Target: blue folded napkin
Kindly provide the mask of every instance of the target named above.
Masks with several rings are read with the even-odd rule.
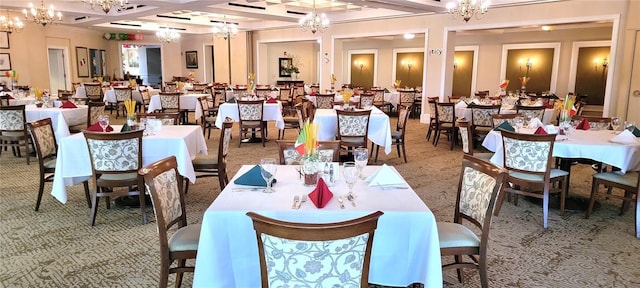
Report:
[[[493,129],[497,131],[501,130],[504,130],[514,132],[515,130],[516,129],[512,126],[506,121],[505,121],[498,126]]]
[[[234,183],[240,185],[254,186],[265,187],[267,186],[265,181],[261,174],[261,169],[259,165],[256,165],[235,180]],[[273,178],[272,185],[277,181]]]
[[[236,99],[237,98],[233,97],[231,98],[226,102],[229,103],[236,103]]]

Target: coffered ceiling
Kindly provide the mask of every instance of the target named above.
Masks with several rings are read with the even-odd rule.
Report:
[[[113,9],[107,14],[98,9],[93,10],[81,0],[44,0],[46,6],[53,4],[56,11],[61,11],[64,17],[61,24],[82,27],[89,27],[105,31],[141,32],[154,30],[158,27],[168,27],[180,30],[184,33],[198,34],[211,33],[211,28],[215,23],[225,21],[237,23],[240,30],[259,30],[290,27],[297,27],[299,18],[313,10],[314,0],[248,0],[226,1],[214,0],[206,1],[184,0],[129,0],[129,4],[120,9]],[[446,4],[449,0],[315,0],[317,13],[325,13],[332,23],[345,23],[370,19],[379,19],[446,12]],[[22,9],[29,7],[29,0],[0,0],[0,9],[9,10],[11,14],[22,14]],[[491,0],[491,7],[521,5],[558,1],[562,0]],[[40,6],[40,0],[34,0],[33,5]]]

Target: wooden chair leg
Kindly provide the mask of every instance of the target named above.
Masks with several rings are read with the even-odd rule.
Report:
[[[407,164],[407,158],[405,144],[404,138],[401,142],[402,148],[402,152],[405,164],[406,162]]]
[[[41,203],[41,200],[43,195],[45,180],[44,182],[43,176],[41,176],[38,193],[37,200],[35,208],[35,211],[38,211]]]
[[[595,203],[595,199],[597,195],[598,190],[599,182],[596,178],[593,178],[592,183],[592,189],[589,201],[589,205],[588,205],[585,217],[586,219],[590,218],[591,214],[593,208]]]
[[[89,185],[88,181],[86,181],[82,183],[84,187],[86,200],[89,208],[91,208],[92,204],[91,202],[91,198],[89,189]]]
[[[92,197],[92,204],[90,216],[90,224],[91,226],[95,226],[95,222],[98,204],[99,204],[99,197],[97,197],[97,193],[101,190],[99,189],[101,188],[97,187]]]

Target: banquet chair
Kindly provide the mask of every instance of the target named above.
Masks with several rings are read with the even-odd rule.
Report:
[[[284,139],[284,136],[286,129],[296,129],[299,133],[303,125],[304,121],[302,113],[302,107],[303,107],[302,103],[300,103],[295,105],[296,112],[296,116],[288,116],[284,115],[283,118],[284,123],[284,127],[278,131],[278,139]]]
[[[115,87],[113,88],[116,100],[115,104],[112,103],[111,105],[115,105],[116,113],[116,120],[119,116],[119,113],[122,108],[123,114],[124,117],[127,113],[125,109],[124,102],[127,100],[132,100],[132,89],[127,87]]]
[[[10,99],[11,99],[9,95],[0,95],[0,106],[10,106]]]
[[[46,182],[53,182],[56,165],[56,160],[58,148],[51,118],[46,118],[28,123],[27,124],[27,128],[33,142],[39,165],[39,187],[35,210],[38,211],[40,206],[44,190],[44,186]],[[90,208],[91,206],[91,200],[89,192],[88,180],[83,182],[87,203]]]
[[[300,223],[288,222],[266,217],[253,212],[248,212],[247,216],[251,218],[256,234],[260,264],[261,281],[264,288],[286,285],[290,287],[321,287],[323,283],[342,283],[349,287],[368,287],[369,268],[374,234],[377,227],[378,219],[385,213],[378,211],[362,217],[346,221],[330,223]],[[294,263],[299,263],[300,267],[314,259],[319,265],[319,274],[313,273],[295,273]],[[331,255],[336,257],[317,257],[331,250]],[[355,261],[345,264],[344,260],[355,256]]]
[[[358,106],[358,108],[362,109],[373,106],[374,98],[375,98],[374,94],[370,93],[361,93],[360,96]]]
[[[437,126],[436,133],[434,139],[434,145],[437,146],[442,131],[445,131],[450,141],[450,150],[453,150],[454,143],[457,142],[457,137],[458,127],[456,126],[455,105],[454,103],[436,103],[437,113]]]
[[[541,121],[543,121],[544,117],[545,109],[547,109],[543,106],[530,106],[516,105],[516,113],[518,114],[522,114],[525,119],[530,119],[537,118]]]
[[[104,94],[100,83],[83,83],[83,85],[85,89],[86,98],[87,102],[103,102]]]
[[[568,189],[568,172],[558,169],[552,168],[554,163],[552,153],[555,140],[556,134],[545,134],[541,135],[533,134],[521,134],[503,130],[501,132],[503,143],[503,159],[504,167],[509,171],[508,182],[512,185],[504,189],[505,193],[501,193],[497,206],[495,210],[495,215],[498,215],[506,193],[541,198],[543,203],[543,228],[548,228],[549,198],[550,193],[559,193],[561,201],[560,204],[560,214],[564,216],[565,200]],[[559,188],[551,187],[553,183],[559,183]],[[517,205],[517,198],[515,198],[513,203]],[[538,192],[542,189],[541,193]]]
[[[90,102],[86,104],[88,105],[87,114],[87,119],[86,123],[72,126],[69,127],[70,132],[77,133],[85,129],[98,122],[98,117],[104,113],[106,104],[103,102]]]
[[[448,96],[448,101],[451,103],[457,104],[460,101],[464,101],[462,100],[466,97],[465,96],[457,95],[451,95],[453,96]]]
[[[191,90],[192,93],[198,93],[203,94],[207,93],[208,85],[209,84],[203,83],[194,83]]]
[[[284,107],[290,106],[294,104],[292,96],[293,92],[293,89],[291,88],[281,88],[283,87],[279,88],[279,94],[278,98]]]
[[[266,121],[263,120],[264,112],[263,107],[265,101],[261,100],[251,101],[238,100],[237,104],[239,115],[239,123],[240,121],[239,130],[239,140],[238,147],[240,147],[243,139],[242,135],[246,135],[250,129],[252,134],[258,132],[261,134],[261,138],[263,147],[265,147],[265,141],[267,136],[266,132],[267,128]]]
[[[210,135],[211,129],[215,128],[215,122],[216,118],[215,116],[216,112],[210,110],[208,96],[202,96],[198,98],[198,100],[202,111],[202,115],[200,118],[200,123],[204,137],[206,131],[208,131],[208,139],[210,139]],[[198,121],[196,118],[196,124]]]
[[[174,155],[141,168],[138,173],[144,178],[146,190],[151,196],[157,225],[160,248],[160,270],[159,287],[164,288],[168,287],[169,275],[175,273],[175,287],[180,287],[184,272],[194,272],[195,268],[193,265],[187,265],[186,260],[196,259],[201,225],[197,224],[188,225],[184,196],[181,185],[182,177],[177,170],[177,161]],[[178,262],[176,266],[170,267],[174,262]]]
[[[457,120],[460,132],[463,147],[462,149],[465,154],[473,156],[480,159],[488,162],[495,153],[474,153],[473,136],[473,130],[474,128],[466,119],[462,118]]]
[[[590,125],[590,127],[603,130],[608,128],[610,125],[611,121],[611,117],[606,117],[588,116],[576,115],[572,117],[573,120],[582,121],[586,119],[587,123],[588,121]]]
[[[471,121],[473,128],[473,140],[472,144],[479,142],[481,143],[484,138],[493,128],[493,124],[491,114],[499,114],[500,112],[501,105],[477,105],[473,104],[468,106],[471,110]]]
[[[177,89],[177,83],[175,82],[164,82],[164,87],[163,92],[168,93],[173,93],[178,92]]]
[[[78,88],[82,86],[82,83],[78,82],[72,82],[72,93],[75,94]]]
[[[186,124],[188,120],[186,120],[188,109],[181,109],[180,102],[180,96],[181,96],[180,92],[173,92],[169,93],[165,92],[160,92],[159,95],[161,106],[161,110],[156,112],[171,113],[176,113],[176,112],[180,114],[180,124]]]
[[[209,90],[210,92],[210,97],[207,98],[208,102],[208,106],[209,116],[216,116],[219,110],[219,104],[222,94],[216,93],[214,89],[213,88]]]
[[[491,115],[492,121],[492,126],[493,128],[497,127],[506,121],[509,124],[513,127],[516,127],[515,118],[518,117],[522,117],[522,114],[517,114],[512,113],[508,114],[493,114]]]
[[[384,100],[384,94],[385,90],[383,89],[373,89],[373,87],[370,91],[374,94],[374,98],[373,105],[380,109],[382,111],[387,112],[385,113],[390,113],[393,107],[391,103]]]
[[[154,117],[155,119],[159,119],[162,123],[162,125],[179,125],[180,121],[180,117],[179,113],[169,113],[156,112],[152,113],[137,113],[136,116],[138,122],[139,122],[143,119],[146,119],[150,117]]]
[[[416,92],[413,90],[407,90],[399,89],[398,92],[399,92],[399,96],[398,111],[403,107],[409,106],[414,104],[414,101],[416,97]]]
[[[430,118],[428,130],[426,135],[426,139],[429,141],[431,136],[433,132],[437,130],[437,107],[436,103],[438,102],[439,98],[437,97],[429,97],[428,100],[428,105]],[[434,135],[434,139],[435,141],[435,137]]]
[[[266,88],[256,88],[256,95],[260,98],[268,99],[270,95],[271,91],[272,90],[268,87],[264,87]]]
[[[289,165],[302,164],[302,158],[295,149],[296,140],[277,140],[278,145],[279,165]],[[317,150],[318,156],[320,162],[340,162],[340,141],[319,141]]]
[[[191,161],[197,178],[212,177],[218,177],[221,192],[229,182],[227,170],[227,162],[226,158],[228,154],[230,143],[233,123],[233,119],[227,118],[223,124],[220,133],[217,155],[206,154],[208,155],[199,154]],[[186,179],[185,194],[188,192],[189,187],[189,183],[188,179]]]
[[[479,270],[481,287],[485,288],[489,287],[487,271],[487,253],[492,214],[498,195],[502,194],[506,184],[507,171],[495,165],[469,155],[464,155],[458,185],[454,216],[453,222],[436,222],[440,247],[441,257],[454,256],[454,263],[443,264],[443,270],[456,269],[459,282],[462,282],[462,268],[473,268]],[[471,261],[464,261],[463,256],[469,257]],[[479,235],[473,231],[480,231]]]
[[[603,172],[597,173],[592,176],[592,187],[590,199],[585,218],[588,219],[592,212],[596,199],[599,193],[600,185],[604,185],[608,189],[606,199],[611,198],[623,200],[619,215],[623,215],[628,209],[630,204],[635,203],[635,237],[640,239],[640,172],[636,171],[623,174],[616,172]],[[624,191],[624,195],[619,195],[611,193],[613,187]]]
[[[143,186],[143,178],[137,174],[138,169],[142,168],[142,140],[143,130],[105,133],[99,132],[90,132],[85,130],[83,132],[88,148],[91,162],[93,182],[93,189],[90,225],[94,226],[100,197],[101,198],[106,198],[108,210],[110,206],[111,197],[126,196],[138,196],[140,203],[140,208],[144,224],[147,224],[147,218],[144,192],[140,192]],[[128,187],[124,190],[118,191],[115,187]],[[132,186],[137,186],[138,191],[131,191]]]
[[[30,143],[26,126],[26,122],[25,105],[17,105],[13,106],[0,106],[0,156],[3,150],[11,146],[14,156],[23,157],[19,148],[24,147],[27,165],[30,165],[30,156],[29,149]]]
[[[317,94],[316,97],[316,109],[333,109],[333,107],[335,100],[335,94]]]
[[[407,121],[410,116],[413,107],[411,105],[402,108],[399,112],[398,119],[395,131],[391,131],[392,146],[394,144],[397,148],[398,157],[403,156],[405,163],[407,163],[405,142],[406,144],[405,138]],[[378,154],[380,146],[376,144],[372,144],[376,147],[374,162],[377,162]],[[402,148],[402,152],[401,154],[400,148]],[[373,152],[372,148],[371,155]]]
[[[342,147],[349,152],[355,148],[362,147],[368,147],[367,143],[368,141],[368,126],[369,128],[371,110],[357,111],[336,110],[337,118],[337,125],[338,129],[337,140],[339,140]]]
[[[141,97],[142,101],[137,105],[138,111],[139,112],[146,112],[150,103],[151,96],[149,91],[148,88],[145,88],[140,90]]]

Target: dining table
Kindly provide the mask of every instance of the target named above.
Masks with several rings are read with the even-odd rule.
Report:
[[[372,246],[368,281],[375,284],[405,287],[412,283],[422,283],[427,287],[442,287],[441,259],[437,228],[434,214],[404,180],[394,167],[386,166],[405,184],[395,187],[371,187],[361,179],[353,187],[356,205],[352,205],[346,200],[342,209],[337,197],[346,195],[349,186],[339,177],[329,189],[334,195],[323,208],[317,208],[310,200],[302,203],[298,209],[291,209],[294,197],[310,193],[315,187],[305,187],[294,165],[278,165],[275,176],[274,193],[263,193],[261,188],[237,185],[233,182],[256,165],[243,165],[230,182],[203,214],[194,277],[193,287],[261,287],[260,268],[257,242],[251,219],[245,214],[250,211],[279,220],[306,223],[323,223],[343,221],[360,217],[378,211],[385,212],[379,219]],[[363,169],[366,175],[374,173],[383,166],[368,166]]]
[[[392,144],[390,122],[389,116],[374,106],[369,108],[371,111],[368,130],[368,139],[378,145],[383,147],[386,154],[390,153],[392,149]],[[328,141],[335,140],[338,131],[337,120],[337,114],[335,109],[317,109],[314,118],[314,123],[318,123],[319,128],[318,135],[318,141]],[[355,109],[359,111],[363,109]]]
[[[471,121],[472,117],[472,109],[467,107],[466,105],[459,105],[461,106],[456,105],[455,114],[457,118],[464,118]],[[545,108],[543,119],[539,119],[545,124],[551,124],[556,120],[557,112],[555,109],[549,108]],[[500,114],[514,114],[517,112],[513,106],[508,106],[504,105],[500,110]]]
[[[274,103],[264,103],[263,110],[263,121],[275,121],[275,127],[278,129],[283,129],[285,125],[282,113],[282,104],[279,100]],[[231,119],[236,122],[239,121],[239,115],[237,103],[231,103],[227,102],[219,105],[218,112],[215,123],[215,127],[221,128],[224,121],[227,117]]]
[[[196,179],[192,161],[198,154],[207,154],[207,144],[201,129],[200,125],[164,125],[152,135],[144,135],[142,141],[142,164],[147,165],[170,156],[176,156],[178,164],[178,172],[194,184]],[[51,194],[62,203],[67,203],[66,187],[86,181],[93,174],[87,144],[83,133],[76,133],[59,140],[56,162],[56,172],[54,176]],[[122,125],[112,125],[114,131],[120,131]]]
[[[194,112],[194,117],[196,120],[201,118],[203,114],[202,108],[199,101],[200,97],[210,97],[210,94],[193,93],[191,94],[184,94],[180,96],[180,109],[185,109]],[[148,107],[148,113],[152,113],[157,110],[161,110],[162,108],[160,99],[160,95],[153,95],[150,99]]]
[[[37,107],[35,104],[25,105],[25,114],[27,123],[47,118],[51,118],[55,136],[58,143],[60,143],[61,139],[70,135],[69,127],[86,123],[88,112],[88,105],[76,105],[78,108],[61,108],[53,106],[54,107]]]

